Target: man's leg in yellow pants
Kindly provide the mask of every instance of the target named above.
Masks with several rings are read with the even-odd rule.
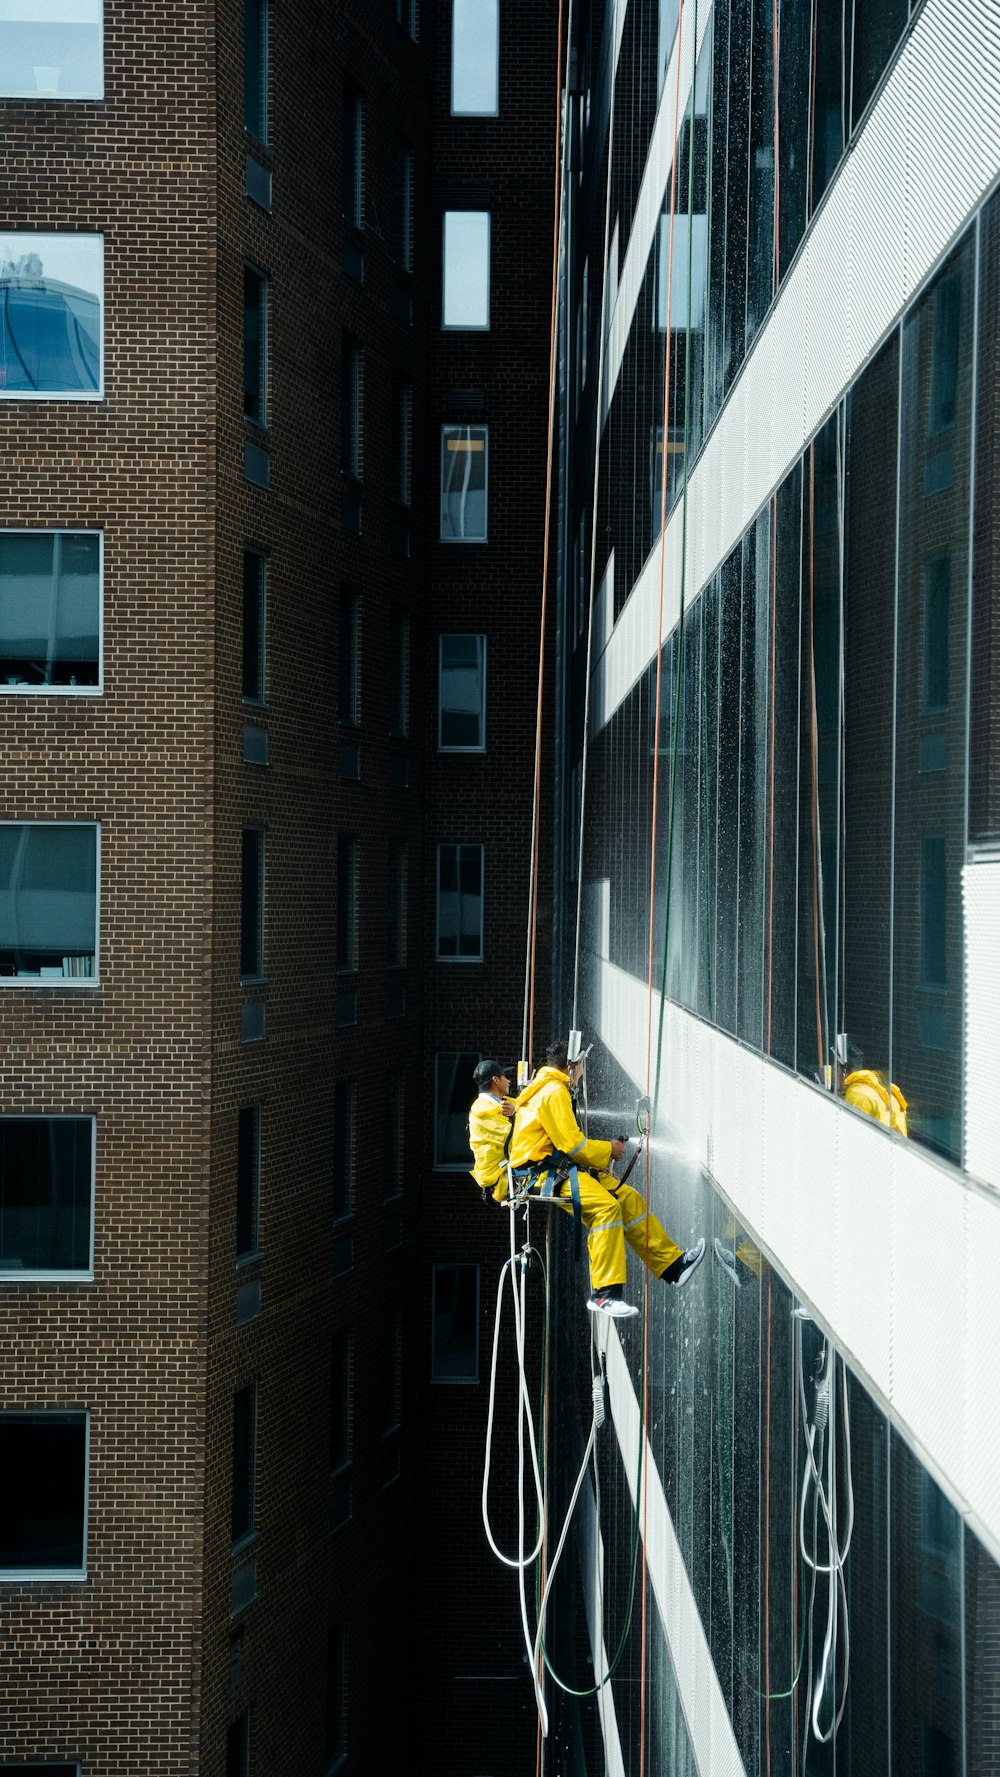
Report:
[[[646,1231],[646,1209],[644,1197],[629,1185],[619,1185],[614,1194],[622,1212],[624,1237],[640,1258],[647,1259],[650,1271],[658,1278],[682,1255],[682,1251],[668,1235],[655,1215],[650,1210],[648,1228],[648,1250]],[[607,1178],[605,1182],[611,1190],[617,1181]]]
[[[596,1292],[609,1286],[623,1284],[626,1276],[625,1238],[622,1209],[605,1184],[582,1171],[577,1174],[582,1217],[588,1232],[588,1249],[592,1291]],[[568,1210],[572,1211],[571,1185],[568,1179],[559,1189],[560,1199]]]

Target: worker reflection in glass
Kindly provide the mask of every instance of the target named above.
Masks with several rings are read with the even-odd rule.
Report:
[[[841,1031],[836,1038],[834,1069],[836,1092],[853,1108],[903,1136],[908,1137],[907,1116],[907,1102],[896,1083],[886,1084],[875,1070],[865,1068],[863,1052],[849,1034]]]
[[[495,1059],[483,1059],[474,1070],[473,1077],[480,1091],[469,1112],[469,1140],[475,1163],[471,1173],[485,1195],[490,1192],[498,1202],[507,1196],[508,1183],[504,1162],[516,1105],[510,1097],[510,1080],[506,1069]]]
[[[644,1259],[653,1275],[675,1286],[686,1283],[705,1254],[705,1239],[685,1252],[674,1243],[651,1212],[647,1218],[645,1201],[639,1193],[607,1170],[612,1159],[622,1159],[626,1144],[621,1138],[608,1141],[587,1140],[576,1121],[570,1089],[580,1082],[585,1060],[569,1063],[567,1042],[556,1039],[546,1052],[546,1063],[522,1090],[517,1100],[509,1152],[510,1164],[519,1182],[529,1182],[532,1188],[543,1192],[549,1177],[576,1167],[581,1219],[587,1231],[591,1286],[587,1309],[623,1319],[639,1312],[621,1298],[626,1274],[625,1241]],[[573,1210],[572,1180],[568,1176],[552,1187],[569,1212]]]

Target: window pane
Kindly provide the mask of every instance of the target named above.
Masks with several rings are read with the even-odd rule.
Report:
[[[394,386],[394,417],[392,483],[393,497],[402,505],[409,506],[411,501],[411,441],[412,419],[412,387],[405,383]]]
[[[363,124],[363,101],[360,93],[349,84],[344,89],[343,114],[343,212],[346,221],[355,228],[361,228],[363,212],[362,162]]]
[[[860,0],[854,7],[853,43],[852,121],[855,128],[907,24],[909,0]]]
[[[83,1571],[85,1564],[86,1414],[16,1413],[0,1414],[0,1572]]]
[[[45,685],[72,686],[96,685],[99,681],[101,586],[100,536],[96,533],[0,531],[0,680],[27,688]]]
[[[231,1541],[235,1544],[250,1533],[254,1526],[254,1483],[256,1428],[256,1384],[251,1384],[234,1394],[233,1411]]]
[[[384,1331],[383,1410],[383,1432],[397,1430],[401,1420],[401,1320],[399,1307],[397,1303],[386,1310]]]
[[[440,1170],[470,1170],[472,1158],[468,1138],[468,1115],[470,1105],[477,1091],[471,1075],[481,1057],[478,1052],[443,1052],[436,1055],[435,1100],[435,1167]]]
[[[267,143],[267,56],[268,0],[245,0],[244,15],[244,118],[246,130],[261,143]]]
[[[58,0],[40,7],[37,0],[5,0],[0,9],[0,97],[58,99],[102,98],[104,94],[102,40],[102,0]]]
[[[359,347],[351,337],[345,334],[342,339],[341,372],[341,473],[357,481],[361,476],[361,438],[360,415],[361,391],[361,359]]]
[[[441,845],[439,849],[438,902],[438,959],[482,960],[483,890],[483,847],[476,845]]]
[[[398,1069],[387,1073],[385,1083],[385,1198],[396,1197],[403,1189],[404,1090],[404,1073]]]
[[[452,57],[452,90],[451,107],[453,114],[494,115],[498,112],[498,61],[499,9],[498,0],[453,0]]]
[[[91,1264],[91,1213],[93,1182],[93,1124],[90,1118],[0,1118],[0,1271],[25,1272],[88,1271]]]
[[[265,687],[265,657],[266,567],[265,558],[257,552],[247,550],[243,557],[243,642],[242,693],[244,700],[259,704],[264,703]]]
[[[266,319],[267,281],[263,275],[250,266],[244,267],[244,415],[262,427],[266,422]]]
[[[260,1151],[260,1106],[251,1105],[240,1108],[238,1122],[237,1186],[236,1228],[237,1258],[244,1258],[256,1252],[259,1244],[258,1224]]]
[[[241,945],[240,961],[241,977],[245,979],[260,978],[263,974],[264,837],[263,832],[256,829],[244,829],[242,836]]]
[[[0,825],[0,976],[22,978],[92,977],[96,974],[97,904],[97,827],[84,825]]]
[[[478,1380],[478,1301],[479,1267],[473,1264],[435,1266],[433,1276],[433,1329],[432,1380],[450,1382],[474,1382]]]
[[[444,269],[443,324],[444,328],[489,329],[490,243],[490,212],[450,211],[444,213]]]
[[[339,971],[354,971],[358,965],[358,851],[356,838],[340,834],[337,843],[337,937],[336,966]]]
[[[478,635],[441,636],[440,651],[440,708],[439,745],[442,750],[482,750],[485,745],[485,697],[486,637]]]
[[[487,537],[487,427],[446,426],[442,428],[441,467],[441,539],[453,542],[484,542]]]
[[[36,394],[99,395],[102,381],[103,237],[90,235],[0,234],[0,398]]]
[[[336,1083],[334,1094],[334,1177],[333,1184],[334,1220],[344,1219],[352,1213],[354,1192],[354,1088],[351,1080],[341,1080]]]
[[[394,145],[393,174],[393,235],[392,250],[398,265],[405,271],[412,272],[412,201],[413,179],[413,151],[402,138],[396,137]]]

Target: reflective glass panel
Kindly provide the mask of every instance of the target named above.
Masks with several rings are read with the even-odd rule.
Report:
[[[81,824],[26,825],[0,824],[0,977],[45,979],[91,977],[96,973],[97,915],[97,826]]]
[[[5,0],[0,10],[0,97],[31,98],[39,101],[103,98],[103,0]]]
[[[451,109],[453,115],[496,115],[498,107],[499,67],[499,0],[452,0],[452,64]]]
[[[441,510],[440,533],[443,542],[484,542],[487,538],[487,499],[488,441],[487,428],[483,426],[444,426],[442,430],[441,457]]]
[[[446,211],[443,220],[443,291],[442,324],[445,328],[483,330],[489,327],[490,269],[490,213],[485,211]]]
[[[0,1117],[0,1272],[86,1272],[90,1267],[94,1128],[91,1118]]]
[[[0,532],[0,682],[23,691],[34,688],[94,686],[99,683],[101,612],[101,538],[97,532]]]
[[[95,397],[102,393],[103,237],[90,235],[0,234],[0,399],[40,395]]]

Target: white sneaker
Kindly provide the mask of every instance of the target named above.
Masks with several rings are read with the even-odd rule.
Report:
[[[639,1314],[639,1309],[621,1298],[599,1290],[592,1293],[587,1303],[587,1310],[592,1313],[603,1313],[615,1319],[623,1319],[635,1317]]]
[[[675,1287],[681,1287],[687,1283],[705,1256],[706,1246],[706,1241],[703,1235],[696,1244],[685,1251],[682,1257],[683,1263],[680,1272],[673,1281]]]
[[[739,1273],[736,1255],[732,1249],[723,1244],[720,1238],[716,1237],[714,1241],[714,1251],[716,1259],[736,1288],[742,1288],[742,1283]]]

